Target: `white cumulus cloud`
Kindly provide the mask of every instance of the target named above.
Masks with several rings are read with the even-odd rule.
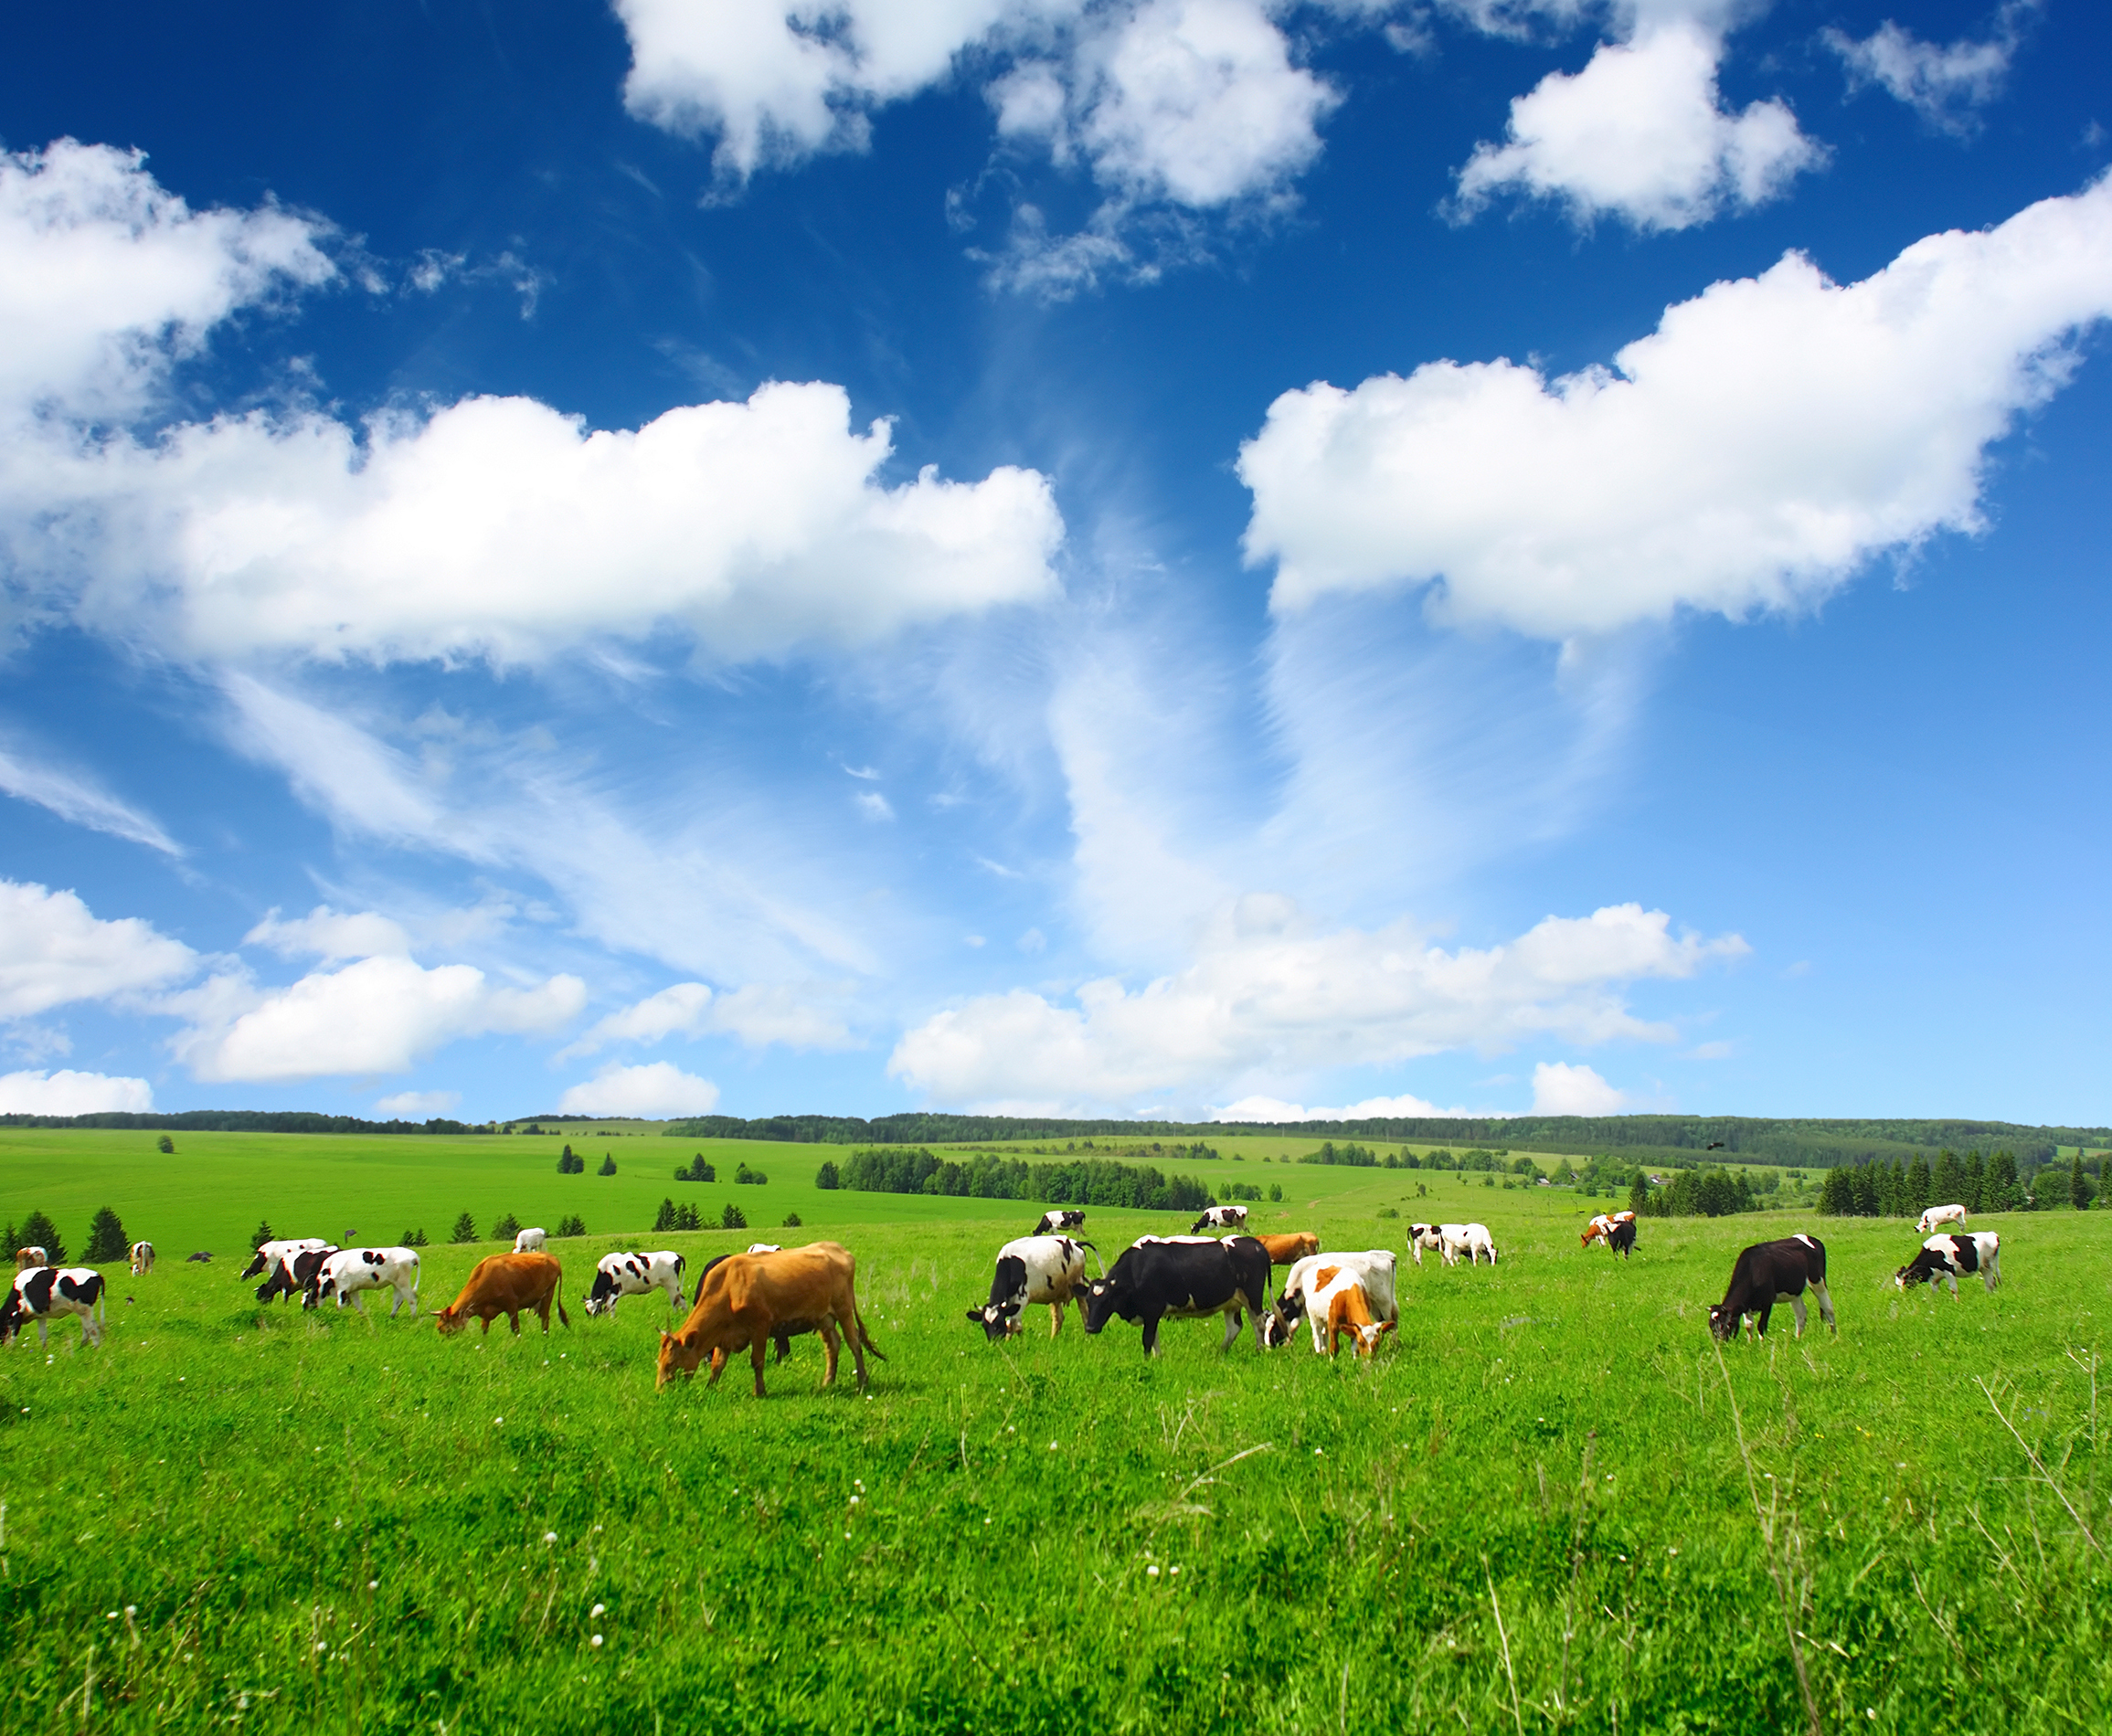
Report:
[[[1245,545],[1250,561],[1277,560],[1272,606],[1292,611],[1326,592],[1440,580],[1429,606],[1442,620],[1497,622],[1548,639],[1602,632],[1691,607],[1733,616],[1794,608],[1823,596],[1881,550],[1912,547],[1939,530],[1977,531],[1986,449],[2069,378],[2078,334],[2112,313],[2112,183],[2101,178],[2081,194],[2040,201],[1993,229],[1928,236],[1867,280],[1841,286],[1794,253],[1758,278],[1722,282],[1666,312],[1656,332],[1621,349],[1614,365],[1552,380],[1518,363],[1435,363],[1343,390],[1323,382],[1279,397],[1238,465],[1255,501]]]
[[[112,1111],[140,1113],[154,1109],[152,1085],[141,1078],[59,1069],[54,1072],[21,1071],[0,1075],[0,1114],[72,1116]]]
[[[52,891],[40,884],[0,880],[0,1018],[21,1019],[69,1002],[141,995],[191,975],[199,962],[193,950],[139,918],[97,919],[74,891]]]
[[[377,1099],[375,1106],[377,1113],[385,1117],[412,1119],[424,1119],[449,1115],[461,1103],[461,1093],[451,1090],[403,1091]]]
[[[610,1064],[588,1082],[566,1089],[558,1104],[558,1113],[635,1117],[651,1119],[707,1114],[716,1107],[720,1093],[714,1083],[685,1072],[667,1061],[638,1065]]]
[[[1778,100],[1759,101],[1735,113],[1724,109],[1716,79],[1725,43],[1714,22],[1676,13],[1641,24],[1629,40],[1601,45],[1581,72],[1549,74],[1532,92],[1512,101],[1505,142],[1481,144],[1458,176],[1458,209],[1470,217],[1500,191],[1558,200],[1582,223],[1610,213],[1644,230],[1679,230],[1707,220],[1727,204],[1750,208],[1781,195],[1797,174],[1821,162],[1824,153],[1802,133],[1788,106]]]
[[[334,971],[316,971],[282,989],[260,989],[240,978],[222,974],[191,991],[168,997],[163,1007],[193,1021],[171,1042],[174,1052],[199,1078],[210,1082],[263,1082],[344,1074],[366,1075],[404,1071],[447,1043],[490,1033],[544,1034],[575,1019],[585,1004],[585,986],[578,978],[562,973],[525,989],[494,987],[480,969],[460,964],[424,969],[406,956],[366,958]]]
[[[1025,989],[978,998],[934,1015],[899,1040],[888,1072],[929,1097],[954,1106],[1023,1103],[1126,1105],[1147,1094],[1207,1092],[1243,1076],[1391,1063],[1456,1048],[1493,1052],[1541,1034],[1587,1043],[1620,1038],[1671,1041],[1675,1032],[1630,1012],[1621,990],[1639,979],[1687,978],[1712,960],[1739,957],[1748,949],[1738,937],[1673,936],[1667,915],[1631,905],[1605,907],[1584,918],[1548,917],[1512,942],[1487,948],[1441,949],[1405,921],[1376,931],[1317,931],[1282,897],[1249,894],[1217,913],[1188,968],[1132,990],[1114,978],[1086,983],[1068,1006]]]
[[[1562,1116],[1608,1116],[1620,1114],[1629,1106],[1627,1095],[1610,1085],[1589,1065],[1544,1062],[1536,1064],[1534,1074],[1533,1114]]]
[[[1821,32],[1821,41],[1842,59],[1853,90],[1875,84],[1943,131],[1965,134],[1976,125],[1975,111],[1994,100],[2004,87],[2023,31],[2039,11],[2038,0],[2010,0],[1996,12],[1990,35],[1982,39],[1963,38],[1946,44],[1927,42],[1888,18],[1868,37],[1857,39],[1832,26]]]
[[[1367,1119],[1437,1117],[1465,1118],[1475,1113],[1460,1107],[1444,1108],[1410,1095],[1371,1097],[1353,1104],[1333,1107],[1314,1107],[1258,1094],[1210,1111],[1208,1119],[1226,1123],[1283,1124],[1309,1121],[1349,1121]]]

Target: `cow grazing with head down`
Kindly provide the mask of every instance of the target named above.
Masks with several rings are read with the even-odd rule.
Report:
[[[1497,1264],[1497,1252],[1487,1226],[1479,1223],[1448,1224],[1414,1223],[1409,1226],[1408,1247],[1418,1266],[1426,1251],[1438,1252],[1446,1266],[1455,1265],[1463,1257],[1471,1265],[1485,1257],[1491,1265]]]
[[[420,1273],[419,1257],[413,1248],[399,1246],[386,1248],[360,1247],[344,1249],[326,1254],[318,1266],[303,1297],[303,1307],[311,1310],[334,1298],[340,1310],[349,1299],[356,1309],[365,1312],[357,1298],[362,1291],[387,1289],[392,1292],[391,1319],[407,1304],[414,1319],[419,1312],[417,1294]]]
[[[1958,1295],[1958,1276],[1977,1273],[1982,1277],[1984,1288],[1990,1293],[2000,1284],[2000,1235],[1994,1232],[1966,1233],[1940,1233],[1928,1237],[1912,1261],[1895,1271],[1895,1284],[1903,1291],[1915,1285],[1947,1281],[1954,1298]]]
[[[1271,1347],[1288,1343],[1300,1317],[1309,1322],[1314,1352],[1333,1355],[1336,1336],[1349,1325],[1382,1327],[1398,1320],[1396,1276],[1398,1257],[1388,1248],[1363,1252],[1308,1255],[1291,1265],[1271,1313],[1262,1321],[1262,1342]],[[1354,1286],[1362,1299],[1353,1307],[1363,1310],[1357,1320],[1330,1324],[1335,1291],[1345,1286]],[[1380,1333],[1360,1334],[1360,1350],[1375,1346]]]
[[[1082,1228],[1086,1221],[1086,1212],[1081,1209],[1052,1209],[1044,1212],[1032,1233],[1035,1236],[1045,1236]]]
[[[677,1251],[667,1250],[646,1253],[614,1252],[601,1257],[589,1290],[583,1299],[584,1311],[590,1317],[612,1316],[620,1300],[624,1297],[638,1296],[659,1290],[667,1294],[672,1307],[683,1307],[682,1280],[685,1267],[685,1257]]]
[[[259,1303],[268,1303],[283,1297],[302,1294],[315,1279],[324,1260],[339,1251],[334,1246],[326,1244],[319,1248],[299,1250],[281,1256],[255,1294]]]
[[[28,1270],[48,1266],[50,1262],[48,1251],[44,1247],[31,1244],[17,1249],[15,1257],[17,1271]]]
[[[1245,1205],[1231,1204],[1207,1206],[1191,1229],[1191,1234],[1207,1230],[1243,1230],[1247,1218],[1247,1209]]]
[[[129,1251],[130,1274],[136,1276],[152,1271],[154,1262],[154,1250],[152,1243],[143,1240],[132,1243]]]
[[[482,1320],[485,1337],[494,1318],[506,1314],[514,1335],[520,1334],[520,1315],[526,1311],[540,1317],[546,1335],[549,1334],[549,1312],[555,1305],[560,1324],[570,1327],[559,1294],[562,1274],[560,1262],[545,1253],[528,1252],[491,1255],[479,1262],[455,1300],[434,1317],[441,1336],[461,1332],[472,1318]]]
[[[1924,1211],[1917,1222],[1917,1233],[1926,1236],[1947,1224],[1954,1224],[1961,1232],[1967,1227],[1967,1208],[1960,1202],[1938,1206],[1932,1206]]]
[[[514,1241],[513,1251],[517,1254],[546,1251],[547,1233],[543,1227],[520,1228]]]
[[[107,1319],[106,1282],[102,1275],[90,1266],[58,1267],[45,1265],[19,1271],[0,1307],[0,1346],[9,1342],[33,1319],[38,1328],[40,1348],[48,1349],[48,1324],[55,1317],[71,1315],[80,1319],[84,1342],[99,1346]]]
[[[1307,1256],[1318,1254],[1321,1250],[1320,1238],[1311,1232],[1277,1234],[1260,1234],[1256,1237],[1268,1253],[1272,1265],[1288,1266]]]
[[[277,1265],[286,1254],[334,1246],[323,1238],[298,1238],[267,1241],[258,1246],[251,1260],[238,1276],[240,1280],[261,1275]]]
[[[1587,1249],[1595,1240],[1604,1239],[1610,1248],[1614,1231],[1620,1223],[1634,1224],[1636,1215],[1633,1211],[1625,1210],[1615,1213],[1600,1213],[1594,1216],[1582,1233],[1581,1245]]]
[[[850,1252],[831,1241],[765,1254],[722,1256],[700,1279],[695,1302],[677,1333],[662,1332],[655,1387],[663,1387],[677,1373],[689,1377],[707,1357],[711,1364],[710,1384],[716,1384],[729,1354],[745,1348],[750,1354],[757,1398],[765,1396],[763,1375],[766,1345],[784,1332],[819,1330],[826,1354],[823,1385],[834,1383],[839,1360],[839,1331],[852,1350],[859,1390],[866,1388],[865,1351],[886,1360],[869,1335],[857,1308],[854,1291],[855,1262]]]
[[[1086,1332],[1097,1336],[1115,1316],[1142,1326],[1142,1348],[1147,1355],[1157,1354],[1159,1323],[1165,1318],[1194,1318],[1224,1314],[1226,1332],[1221,1348],[1228,1350],[1239,1334],[1243,1311],[1254,1316],[1258,1343],[1261,1343],[1270,1265],[1266,1249],[1252,1236],[1234,1235],[1222,1240],[1143,1239],[1126,1250],[1105,1276],[1088,1285],[1084,1298]]]
[[[1788,1300],[1795,1317],[1797,1337],[1800,1338],[1807,1318],[1803,1296],[1808,1287],[1818,1303],[1825,1324],[1837,1334],[1834,1314],[1825,1283],[1826,1261],[1824,1244],[1816,1238],[1800,1233],[1781,1240],[1747,1246],[1738,1256],[1723,1302],[1708,1309],[1711,1328],[1719,1340],[1726,1341],[1737,1334],[1746,1316],[1756,1317],[1756,1337],[1764,1337],[1774,1304]]]
[[[967,1310],[968,1320],[982,1325],[989,1341],[1020,1333],[1022,1310],[1028,1305],[1047,1304],[1051,1310],[1051,1337],[1059,1335],[1065,1305],[1076,1298],[1086,1279],[1085,1250],[1092,1244],[1063,1235],[1036,1235],[1011,1241],[999,1249],[988,1300],[983,1306]]]

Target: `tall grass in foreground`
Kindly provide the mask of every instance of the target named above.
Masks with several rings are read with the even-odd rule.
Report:
[[[553,1335],[440,1340],[428,1323],[258,1308],[227,1271],[172,1265],[116,1285],[107,1348],[72,1352],[73,1326],[0,1356],[0,1625],[8,1731],[206,1728],[355,1731],[1198,1730],[2068,1731],[2103,1728],[2112,1696],[2097,1369],[2112,1265],[2090,1216],[2003,1219],[2005,1288],[1900,1298],[1887,1279],[1917,1239],[1896,1224],[1823,1223],[1842,1332],[1714,1350],[1703,1324],[1738,1245],[1798,1225],[1763,1219],[1648,1224],[1632,1266],[1577,1250],[1568,1214],[1541,1196],[1478,1199],[1505,1250],[1499,1268],[1404,1267],[1399,1341],[1369,1366],[1241,1345],[1221,1358],[1212,1324],[1169,1325],[1165,1357],[1147,1364],[1131,1327],[1048,1340],[1044,1309],[1017,1343],[991,1349],[963,1318],[1020,1215],[872,1226],[851,1236],[867,1321],[885,1353],[869,1396],[818,1392],[819,1348],[803,1339],[758,1404],[740,1366],[718,1388],[652,1389],[658,1297]],[[1399,1223],[1329,1210],[1300,1217],[1335,1247],[1398,1244]],[[428,1249],[425,1302],[437,1307],[486,1247]],[[1103,1215],[1091,1231],[1109,1254],[1148,1220]],[[568,1262],[568,1297],[584,1290],[595,1243]],[[702,1256],[743,1237],[661,1237]]]

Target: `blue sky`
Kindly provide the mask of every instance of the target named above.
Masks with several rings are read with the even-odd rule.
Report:
[[[1641,1109],[2106,1120],[2106,1011],[2112,267],[2112,26],[2093,7],[1553,0],[967,0],[787,12],[776,0],[42,10],[15,21],[0,86],[0,565],[7,634],[0,727],[0,1111],[253,1106],[388,1114],[889,1112],[912,1106],[1177,1115]]]

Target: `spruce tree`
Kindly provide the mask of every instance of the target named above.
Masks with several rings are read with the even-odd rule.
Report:
[[[476,1225],[472,1214],[465,1209],[457,1219],[450,1240],[456,1244],[472,1244],[478,1240]]]
[[[1908,1168],[1906,1193],[1905,1203],[1905,1212],[1917,1218],[1931,1202],[1931,1174],[1925,1157],[1917,1151]]]
[[[731,1230],[748,1228],[748,1222],[742,1209],[729,1201],[724,1206],[721,1217],[721,1228]]]
[[[21,1226],[19,1246],[38,1246],[45,1250],[50,1263],[55,1265],[65,1264],[69,1256],[57,1225],[46,1213],[39,1210],[31,1212]]]
[[[1964,1168],[1959,1202],[1965,1204],[1969,1213],[1978,1213],[1987,1209],[1984,1203],[1985,1176],[1982,1154],[1976,1149],[1969,1152]]]
[[[2086,1209],[2090,1205],[2095,1191],[2089,1179],[2084,1170],[2081,1154],[2079,1149],[2072,1162],[2068,1186],[2069,1201],[2078,1211]]]
[[[1993,1212],[2015,1211],[2018,1207],[2021,1191],[2018,1187],[2014,1156],[2005,1149],[1997,1150],[1989,1161],[1982,1185],[1982,1211]]]
[[[1853,1216],[1855,1209],[1853,1179],[1848,1168],[1838,1165],[1828,1170],[1822,1186],[1818,1209],[1821,1216]]]
[[[1963,1174],[1956,1154],[1947,1148],[1940,1149],[1932,1172],[1930,1204],[1937,1206],[1958,1202],[1962,1190]]]
[[[606,1154],[597,1172],[600,1176],[612,1176],[618,1172],[617,1166],[611,1154]]]
[[[1633,1173],[1629,1186],[1628,1206],[1640,1218],[1648,1212],[1650,1202],[1650,1191],[1647,1177],[1643,1170],[1638,1169]]]
[[[129,1256],[130,1244],[121,1220],[113,1208],[106,1205],[98,1210],[91,1221],[83,1258],[90,1264],[124,1260]]]
[[[672,1198],[663,1198],[655,1218],[653,1229],[656,1233],[673,1230],[677,1227],[677,1209]]]

